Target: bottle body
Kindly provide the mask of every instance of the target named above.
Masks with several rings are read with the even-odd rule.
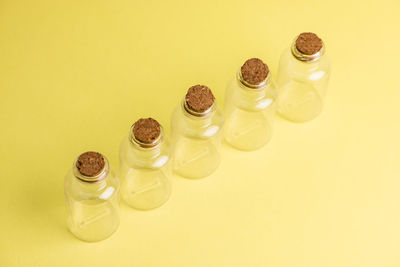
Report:
[[[276,97],[276,90],[272,81],[268,79],[265,85],[259,88],[250,88],[241,83],[238,78],[234,78],[228,86],[226,92],[224,112],[226,120],[224,132],[225,140],[232,146],[240,150],[248,151],[257,149],[265,145],[271,139],[273,128],[273,123],[276,105],[275,101]]]
[[[170,146],[168,141],[164,137],[162,142],[153,147],[147,148],[143,148],[134,143],[127,137],[122,142],[120,148],[120,166],[121,188],[121,193],[122,197],[127,204],[133,208],[141,210],[148,210],[156,208],[162,205],[169,199],[171,191],[171,186],[169,178],[170,174]]]
[[[114,172],[110,168],[105,178],[100,181],[92,182],[83,181],[76,177],[73,170],[69,171],[65,178],[65,192],[67,212],[67,227],[75,236],[84,241],[93,242],[99,241],[105,239],[114,233],[117,229],[119,225],[119,182]]]
[[[171,122],[171,138],[174,149],[173,156],[173,170],[178,174],[186,178],[196,179],[205,177],[213,173],[219,165],[220,161],[220,150],[222,135],[222,127],[224,122],[222,113],[215,102],[208,115],[201,117],[197,117],[191,114],[186,111],[183,102],[175,110],[172,115]]]
[[[279,70],[277,84],[278,82],[278,112],[285,118],[294,122],[305,122],[313,119],[319,115],[323,106],[329,79],[330,73],[330,66],[328,58],[322,53],[321,57],[313,61],[304,61],[300,60],[294,56],[291,49],[287,49],[283,53],[280,60]]]

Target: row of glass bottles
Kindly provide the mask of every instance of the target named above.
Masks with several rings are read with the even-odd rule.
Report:
[[[121,195],[128,205],[136,209],[145,210],[157,208],[167,201],[171,192],[169,177],[172,171],[183,177],[195,179],[207,176],[216,170],[220,161],[220,147],[222,136],[232,146],[240,150],[250,151],[260,148],[271,139],[275,109],[286,119],[296,122],[303,122],[315,118],[321,111],[329,76],[329,63],[325,55],[325,47],[316,45],[317,35],[310,33],[303,33],[295,39],[291,48],[285,51],[281,58],[278,76],[278,88],[274,84],[267,66],[260,59],[249,59],[239,70],[227,88],[224,112],[221,111],[208,87],[199,85],[191,87],[172,115],[171,122],[171,146],[162,128],[154,119],[141,119],[133,125],[120,147],[120,163]],[[65,189],[68,214],[67,224],[71,232],[80,239],[87,241],[97,241],[107,238],[118,228],[119,222],[118,208],[119,182],[104,156],[95,152],[86,152],[79,157],[65,179]],[[142,121],[142,131],[144,138],[136,136],[135,128]],[[303,42],[303,47],[298,45],[300,37]]]

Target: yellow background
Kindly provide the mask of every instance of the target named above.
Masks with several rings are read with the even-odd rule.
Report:
[[[400,73],[400,4],[399,0],[359,1],[192,1],[16,1],[3,1],[0,7],[0,266],[190,266],[355,267],[362,266],[385,267],[400,266]],[[235,151],[224,144],[220,168],[211,177],[195,181],[172,177],[173,193],[169,201],[161,208],[148,212],[134,211],[122,203],[120,229],[110,238],[100,243],[85,243],[74,238],[65,228],[63,180],[75,157],[87,149],[105,153],[113,166],[118,167],[118,146],[131,124],[141,117],[153,116],[169,131],[169,116],[189,86],[199,83],[209,85],[222,105],[226,85],[247,58],[260,57],[267,63],[276,78],[279,55],[301,31],[315,31],[324,39],[333,69],[324,112],[315,120],[305,124],[294,124],[277,118],[273,140],[259,151],[247,153]]]

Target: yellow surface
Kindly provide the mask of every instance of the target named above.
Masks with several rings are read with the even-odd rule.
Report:
[[[0,266],[185,266],[353,267],[364,266],[379,267],[400,266],[400,78],[399,74],[400,20],[400,4],[399,0],[365,1],[197,1],[4,1],[0,1],[0,209]],[[120,229],[111,238],[99,243],[85,243],[74,238],[65,228],[63,178],[76,156],[86,150],[97,150],[107,155],[113,165],[118,168],[118,145],[132,123],[141,116],[154,116],[169,130],[169,116],[189,86],[199,83],[209,85],[222,104],[225,86],[245,59],[256,56],[266,60],[276,78],[279,55],[301,31],[315,31],[325,40],[333,69],[325,110],[315,121],[304,124],[293,124],[277,118],[273,140],[261,150],[248,153],[236,151],[224,145],[222,163],[216,173],[206,179],[194,181],[173,177],[173,194],[164,207],[148,212],[135,211],[122,204]]]

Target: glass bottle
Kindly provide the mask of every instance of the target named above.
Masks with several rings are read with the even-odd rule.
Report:
[[[234,147],[240,150],[248,151],[255,150],[265,145],[271,139],[273,128],[273,122],[275,114],[275,101],[277,93],[268,68],[260,59],[254,58],[246,61],[228,87],[226,91],[225,105],[224,110],[226,120],[224,132],[225,140]],[[245,72],[246,78],[242,77]]]
[[[206,86],[200,85],[195,85],[190,88],[180,104],[175,110],[172,115],[171,124],[171,138],[174,149],[173,160],[173,168],[176,173],[186,178],[196,179],[205,177],[213,173],[219,165],[220,161],[220,148],[222,136],[222,129],[224,120],[221,112],[210,89]]]
[[[155,120],[151,118],[137,120],[131,128],[129,134],[122,142],[120,148],[120,175],[122,183],[121,192],[123,198],[127,204],[133,208],[141,210],[148,210],[156,208],[162,205],[169,199],[171,191],[171,187],[169,179],[170,173],[170,158],[171,148],[169,143],[160,124]]]
[[[74,163],[73,167],[67,174],[65,180],[65,190],[67,213],[67,227],[76,237],[84,241],[93,242],[105,239],[115,232],[119,225],[119,182],[114,172],[110,167],[107,159],[99,153],[95,152],[86,152],[79,156]]]
[[[301,33],[294,41],[291,47],[284,52],[281,57],[278,75],[278,111],[280,115],[289,120],[295,122],[305,122],[313,119],[319,115],[322,109],[330,74],[330,64],[325,52],[325,46],[320,38],[315,33]]]

